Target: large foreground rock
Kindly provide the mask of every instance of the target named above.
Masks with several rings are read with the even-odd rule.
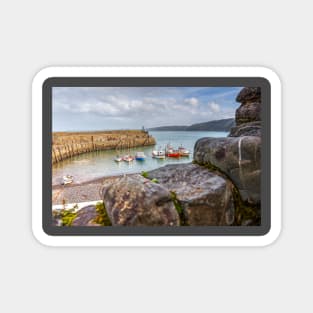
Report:
[[[234,206],[232,194],[232,184],[220,176],[210,171],[206,168],[195,164],[186,164],[168,165],[149,172],[148,175],[150,179],[156,178],[160,184],[167,188],[172,192],[174,192],[181,207],[184,221],[188,225],[198,226],[203,225],[215,226],[224,225],[231,225],[234,221]]]
[[[245,136],[243,137],[211,138],[201,138],[196,142],[194,152],[194,159],[198,164],[217,167],[221,171],[225,173],[233,182],[237,187],[243,200],[253,204],[260,204],[260,194],[261,188],[260,184],[261,178],[261,138],[254,136]]]
[[[116,181],[114,184],[104,187],[103,192],[103,201],[107,212],[113,226],[123,225],[126,226],[180,226],[179,217],[172,200],[170,192],[160,184],[154,183],[140,175],[135,175],[131,177],[125,176]]]

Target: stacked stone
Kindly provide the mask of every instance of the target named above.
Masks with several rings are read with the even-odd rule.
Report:
[[[261,136],[261,87],[246,87],[241,90],[236,99],[236,101],[241,103],[241,105],[236,111],[235,119],[236,121],[236,126],[232,128],[229,137],[254,136]]]
[[[241,103],[240,107],[236,110],[236,114],[235,118],[236,126],[232,128],[228,138],[203,138],[198,140],[194,149],[194,160],[201,165],[212,166],[224,173],[229,177],[238,189],[242,200],[247,203],[255,205],[260,205],[261,161],[261,88],[257,87],[244,87],[236,97],[236,101]]]

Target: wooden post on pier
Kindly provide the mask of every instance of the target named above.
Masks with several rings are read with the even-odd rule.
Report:
[[[57,163],[58,161],[58,159],[56,155],[54,147],[52,149],[54,157],[55,162]]]
[[[57,147],[58,153],[61,161],[63,161],[63,159],[61,151],[59,147]]]

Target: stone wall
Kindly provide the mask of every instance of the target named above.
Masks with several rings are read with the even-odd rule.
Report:
[[[57,132],[53,133],[52,144],[52,163],[56,163],[73,156],[84,153],[89,152],[102,150],[119,149],[136,147],[153,145],[157,144],[155,140],[148,132],[141,130],[118,130],[114,131],[84,132]]]

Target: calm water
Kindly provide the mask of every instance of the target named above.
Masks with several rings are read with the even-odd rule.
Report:
[[[138,147],[130,150],[131,155],[135,155],[136,151],[143,151],[147,157],[144,161],[137,161],[135,160],[129,163],[122,161],[118,163],[113,160],[117,154],[115,150],[100,151],[87,153],[73,157],[57,164],[53,165],[53,176],[52,181],[53,185],[60,184],[64,175],[73,175],[75,183],[87,181],[105,176],[111,176],[126,173],[137,173],[144,171],[152,170],[167,164],[192,162],[194,144],[199,138],[206,137],[225,137],[229,134],[226,132],[209,132],[197,131],[193,132],[175,131],[151,131],[150,134],[155,138],[157,142],[156,146],[144,147]],[[173,158],[159,159],[155,159],[151,157],[152,151],[160,146],[164,149],[165,145],[170,143],[175,149],[182,145],[191,152],[190,157]],[[127,154],[128,150],[123,151],[119,151],[119,155]]]

